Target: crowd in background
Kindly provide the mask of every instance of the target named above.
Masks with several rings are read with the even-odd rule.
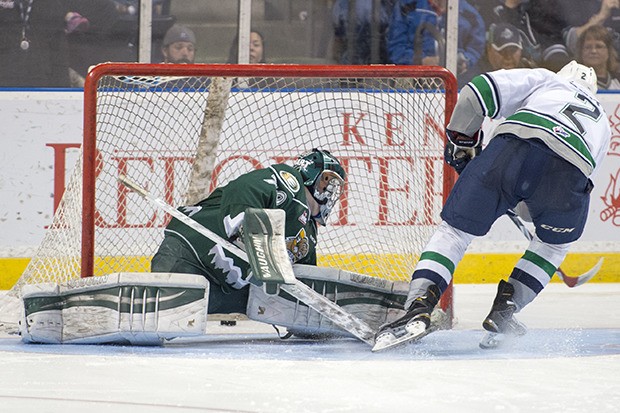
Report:
[[[594,68],[597,74],[599,89],[619,89],[618,72],[618,52],[620,48],[620,0],[459,0],[457,77],[461,87],[475,75],[486,71],[519,67],[541,67],[556,71],[573,59]],[[356,24],[353,30],[347,28],[352,14],[348,7],[351,0],[337,0],[333,10],[337,56],[339,63],[444,64],[442,60],[445,34],[447,0],[381,0],[379,60],[372,58],[371,42],[367,39],[373,23],[372,0],[357,1],[354,15]],[[357,42],[349,42],[350,35],[358,36]]]
[[[503,68],[526,67],[542,67],[556,71],[573,58],[596,69],[600,89],[620,89],[618,54],[620,50],[620,0],[459,0],[457,78],[461,87],[478,73]],[[104,61],[137,61],[139,0],[0,0],[0,87],[60,87],[81,86],[89,67]],[[329,46],[319,64],[402,64],[444,65],[447,0],[314,0],[313,5],[324,8],[325,28],[330,31]],[[152,63],[201,63],[196,58],[196,50],[209,49],[205,44],[214,40],[197,37],[189,24],[179,20],[171,11],[171,0],[153,0]],[[250,43],[250,58],[252,63],[265,63],[265,44],[271,39],[253,28]],[[237,38],[225,40],[230,43],[229,57],[223,63],[237,61]],[[276,7],[286,2],[273,0],[271,6]],[[297,63],[292,56],[290,63]]]

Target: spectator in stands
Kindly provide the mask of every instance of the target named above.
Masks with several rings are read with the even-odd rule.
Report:
[[[79,53],[71,53],[76,51],[71,46],[71,36],[77,36],[89,31],[90,25],[89,20],[77,12],[72,11],[66,14],[65,19],[66,25],[65,30],[70,44],[69,71],[70,85],[73,87],[83,87],[85,82],[85,74],[81,75],[75,68],[78,64],[73,64],[72,59]]]
[[[578,2],[579,7],[570,8],[568,4],[564,6],[568,8],[563,11],[567,18],[568,27],[565,27],[563,32],[566,45],[569,51],[576,56],[580,52],[577,45],[579,39],[584,32],[592,26],[601,25],[613,30],[613,36],[616,40],[614,47],[616,51],[620,51],[618,40],[620,37],[620,0],[582,0]]]
[[[250,63],[254,64],[261,63],[266,63],[264,55],[264,40],[263,36],[260,32],[256,31],[252,31],[250,34]]]
[[[516,27],[519,31],[523,45],[522,58],[527,59],[532,67],[540,65],[541,61],[541,47],[538,35],[531,25],[530,18],[527,8],[529,0],[495,0],[491,0],[495,3],[501,3],[494,6],[488,16],[489,21],[487,27],[494,23],[508,23]]]
[[[388,58],[390,63],[407,65],[412,64],[435,65],[440,63],[436,42],[441,40],[438,25],[438,16],[431,6],[429,0],[397,0],[391,16],[387,37],[387,46]]]
[[[137,9],[129,3],[138,4],[137,0],[66,0],[44,1],[24,0],[22,1],[0,1],[0,86],[18,87],[58,87],[81,86],[88,69],[92,65],[106,61],[137,61],[136,41],[137,37]],[[154,0],[153,37],[157,36],[157,28],[173,25],[170,21],[174,17],[155,15],[155,9],[159,13],[170,0]],[[131,15],[134,19],[126,19]]]
[[[568,25],[567,17],[565,12],[569,9],[575,9],[576,12],[581,13],[581,6],[582,0],[528,0],[526,7],[527,12],[530,19],[531,27],[540,43],[541,54],[538,60],[539,65],[552,71],[557,72],[571,60],[571,55],[565,45],[562,32]]]
[[[416,64],[433,65],[440,64],[443,53],[443,47],[445,37],[442,31],[445,27],[445,15],[447,8],[447,0],[398,0],[394,8],[388,31],[387,45],[390,62],[397,64]],[[459,10],[458,62],[458,73],[462,73],[477,63],[484,50],[485,28],[484,23],[479,13],[465,0],[461,0],[459,4]]]
[[[192,30],[185,26],[179,25],[173,25],[165,34],[162,44],[162,53],[164,57],[163,63],[184,64],[193,64],[195,61],[195,52],[196,38]]]
[[[458,23],[459,27],[458,38],[458,74],[463,73],[470,67],[477,64],[484,51],[486,27],[482,18],[475,8],[469,4],[466,0],[459,0],[459,14]],[[446,0],[431,0],[442,5],[442,17],[446,12]],[[445,16],[441,21],[442,27],[445,27]]]
[[[373,0],[336,0],[332,8],[332,22],[334,30],[334,46],[333,51],[335,61],[341,64],[378,64],[387,62],[385,38],[390,15],[394,6],[395,0],[381,0],[379,10],[374,10],[373,6],[377,3]],[[355,3],[355,10],[349,10],[349,4]]]
[[[70,85],[69,76],[68,49],[65,32],[65,16],[70,7],[67,1],[0,1],[0,87],[66,87]]]
[[[614,47],[620,52],[620,0],[528,0],[527,9],[530,17],[533,30],[538,33],[542,51],[542,66],[554,70],[558,69],[570,60],[572,56],[577,54],[577,40],[582,32],[590,26],[600,24],[614,30]]]
[[[465,85],[479,74],[502,69],[510,69],[527,66],[525,65],[522,58],[523,46],[522,38],[518,29],[513,25],[506,23],[491,24],[487,34],[487,39],[485,53],[477,64],[458,77],[459,88]]]
[[[595,70],[597,77],[597,83],[599,90],[602,89],[620,89],[620,82],[618,79],[618,73],[619,67],[618,54],[612,43],[613,39],[610,29],[600,25],[593,25],[586,29],[578,40],[577,45],[578,52],[577,57],[578,61],[583,64],[591,67]]]
[[[140,0],[111,0],[115,5],[121,17],[116,23],[112,29],[114,40],[123,42],[125,48],[129,48],[132,53],[132,60],[136,61],[138,57]],[[152,0],[151,43],[151,62],[160,62],[165,59],[161,52],[163,38],[165,34],[176,21],[176,17],[170,14],[171,6],[171,0]],[[84,0],[73,0],[76,1],[86,1]]]
[[[493,13],[495,12],[495,8],[504,4],[505,0],[469,0],[469,2],[478,12],[481,16],[484,22],[486,27],[495,22],[497,22],[497,16]]]
[[[69,47],[69,58],[71,85],[75,87],[82,87],[89,68],[99,63],[109,61],[120,62],[137,60],[136,48],[130,44],[126,36],[118,34],[115,28],[123,17],[116,2],[112,0],[83,0],[73,2],[73,8],[65,16],[65,31]]]
[[[264,51],[264,47],[265,43],[263,34],[256,30],[252,29],[250,33],[249,52],[250,52],[249,59],[249,63],[252,64],[266,63]],[[238,36],[233,41],[229,50],[229,54],[228,63],[238,63]]]
[[[262,64],[267,63],[265,56],[265,46],[264,37],[261,32],[251,28],[249,43],[249,64]],[[257,87],[259,88],[270,87],[274,88],[285,84],[282,79],[256,77],[258,78],[241,78],[235,79],[234,86],[241,88],[252,88]],[[239,62],[238,53],[239,46],[238,43],[238,36],[236,36],[230,46],[229,55],[227,62],[232,64],[243,63],[247,62]]]

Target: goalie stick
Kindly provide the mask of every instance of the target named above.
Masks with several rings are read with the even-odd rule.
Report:
[[[601,267],[605,258],[601,258],[594,267],[585,273],[577,276],[568,276],[561,268],[557,267],[556,273],[565,284],[570,288],[579,286],[590,280],[593,276],[597,274]],[[528,241],[532,241],[533,236],[521,219],[513,210],[509,209],[506,214],[518,228]]]
[[[283,273],[279,275],[283,282],[279,284],[281,289],[326,317],[343,329],[371,346],[374,344],[375,331],[363,321],[344,310],[340,306],[321,295],[295,278],[289,259],[284,263],[272,263],[271,268],[279,268]],[[218,243],[225,249],[246,262],[250,263],[247,253],[235,245],[216,234],[176,209],[160,198],[155,197],[143,188],[123,175],[117,179],[125,186],[145,199],[214,242]]]

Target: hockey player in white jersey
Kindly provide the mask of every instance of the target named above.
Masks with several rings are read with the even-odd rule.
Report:
[[[413,274],[403,317],[379,328],[373,352],[420,339],[431,331],[430,314],[451,281],[454,271],[474,237],[485,235],[497,219],[521,202],[527,206],[535,229],[535,235],[524,254],[516,264],[507,282],[501,280],[490,312],[483,322],[483,328],[489,332],[481,342],[481,348],[494,347],[505,335],[525,335],[525,327],[513,317],[543,290],[565,257],[571,243],[580,238],[587,219],[593,175],[609,149],[611,133],[607,117],[596,97],[597,83],[595,70],[572,61],[556,74],[545,69],[523,69],[501,70],[476,76],[461,92],[447,131],[445,159],[460,175],[441,213],[442,222],[426,246]],[[485,149],[481,151],[482,137],[480,129],[485,117],[506,119],[499,124]]]

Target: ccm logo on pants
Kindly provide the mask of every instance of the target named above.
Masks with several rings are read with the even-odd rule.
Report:
[[[547,230],[558,233],[568,233],[572,232],[575,228],[559,228],[555,227],[545,224],[541,224],[541,228]]]

